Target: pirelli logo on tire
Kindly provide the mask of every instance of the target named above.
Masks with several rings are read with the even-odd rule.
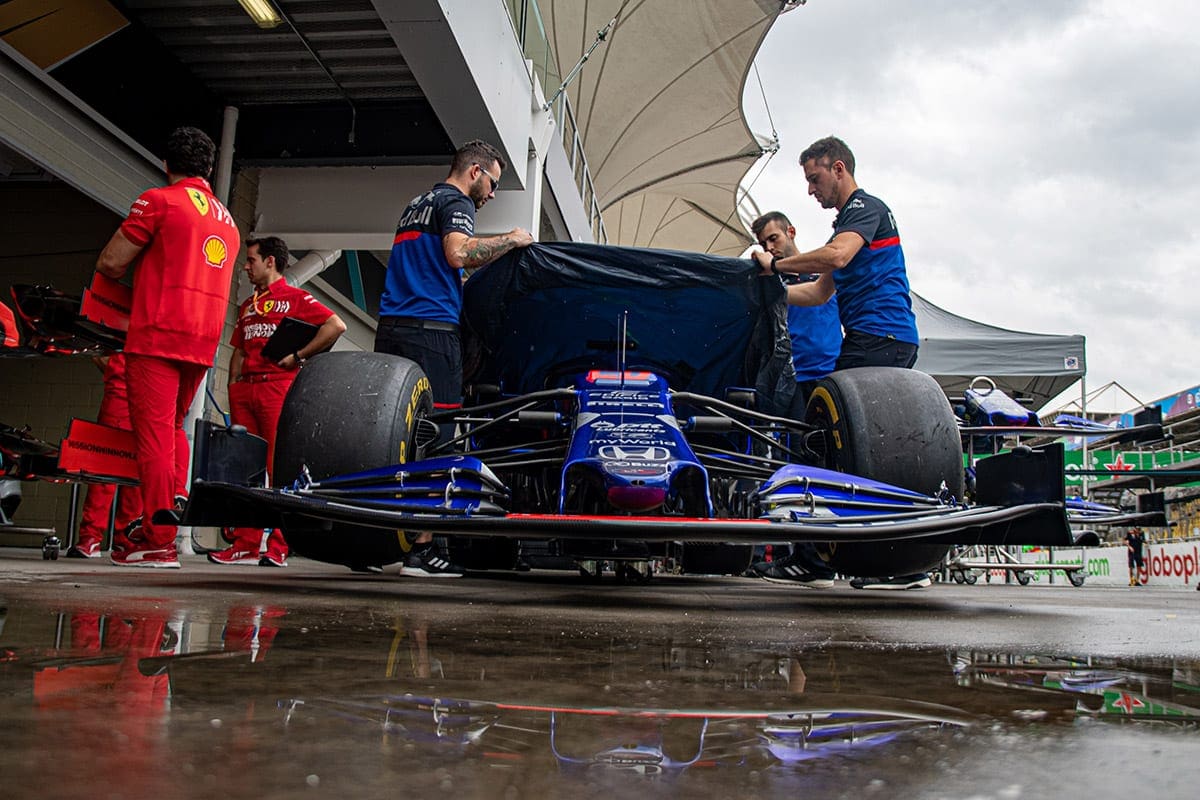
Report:
[[[819,385],[813,392],[809,402],[818,401],[826,410],[830,419],[830,432],[835,448],[841,451],[844,447],[838,427],[840,419],[836,405],[828,389]]]
[[[406,406],[404,418],[404,434],[399,444],[398,463],[408,463],[408,445],[417,419],[416,415],[423,395],[432,391],[427,377],[422,376],[414,385]]]

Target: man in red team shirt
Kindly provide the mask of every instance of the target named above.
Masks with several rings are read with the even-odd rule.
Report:
[[[327,349],[346,331],[346,325],[339,317],[304,290],[289,285],[282,277],[289,260],[288,247],[278,236],[246,240],[247,254],[245,270],[253,286],[253,293],[240,307],[231,343],[234,348],[230,366],[228,390],[232,422],[267,440],[267,473],[273,475],[273,457],[277,426],[286,395],[305,359]],[[252,528],[237,528],[233,531],[231,548],[207,555],[213,563],[285,567],[288,548],[279,530],[270,531],[264,554],[260,555],[264,530]],[[260,351],[286,316],[319,326],[312,341],[277,362],[266,359]]]
[[[183,485],[188,467],[188,444],[181,426],[195,394],[214,359],[223,326],[240,235],[232,216],[213,194],[208,181],[216,146],[202,130],[181,126],[169,136],[165,161],[168,186],[146,190],[134,201],[129,214],[98,257],[97,272],[118,280],[133,266],[133,302],[125,349],[130,415],[135,441],[144,517],[115,541],[111,561],[120,566],[180,568],[175,542],[175,526],[153,524],[154,512],[172,507],[175,486]]]

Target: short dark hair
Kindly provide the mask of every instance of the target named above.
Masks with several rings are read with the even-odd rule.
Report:
[[[289,251],[287,245],[280,237],[268,236],[260,239],[250,238],[246,240],[247,251],[251,246],[258,246],[259,256],[264,260],[269,257],[274,257],[275,269],[281,273],[289,266]]]
[[[216,148],[211,138],[198,128],[184,126],[175,129],[168,138],[166,148],[166,165],[169,172],[187,177],[208,178],[212,170]]]
[[[466,171],[474,164],[478,164],[485,169],[495,162],[502,172],[507,166],[505,160],[497,148],[482,140],[473,140],[463,144],[456,152],[451,167],[451,174],[458,174]]]
[[[790,221],[786,215],[778,211],[770,211],[760,216],[752,222],[751,229],[755,237],[759,237],[766,226],[772,222],[777,222],[784,230],[791,225]]]
[[[853,177],[855,169],[855,159],[850,149],[845,142],[835,136],[828,136],[813,143],[801,153],[799,160],[801,166],[811,159],[815,159],[824,166],[829,167],[836,161],[841,160],[845,165],[848,173]]]

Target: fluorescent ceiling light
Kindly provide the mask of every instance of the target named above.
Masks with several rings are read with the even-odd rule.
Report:
[[[241,6],[260,28],[268,29],[273,28],[281,23],[282,19],[269,0],[237,0]]]

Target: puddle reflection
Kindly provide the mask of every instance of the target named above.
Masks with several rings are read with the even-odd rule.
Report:
[[[1143,722],[1157,721],[1184,725],[1200,721],[1200,673],[1196,662],[1176,663],[1168,660],[1145,671],[1132,666],[1121,666],[1099,659],[1053,657],[1049,656],[959,652],[953,654],[954,671],[961,686],[995,686],[1035,692],[1076,695],[1075,712],[1080,716]]]
[[[614,622],[543,631],[513,619],[439,623],[418,614],[373,612],[351,620],[325,612],[290,613],[282,607],[241,605],[211,612],[181,610],[150,602],[118,611],[9,609],[0,629],[0,767],[39,797],[73,796],[102,774],[106,796],[288,795],[309,790],[383,797],[401,784],[414,792],[517,797],[534,792],[602,794],[632,776],[724,796],[799,789],[849,795],[886,786],[926,789],[999,748],[1014,755],[1047,741],[1090,741],[1106,721],[1180,735],[1191,748],[1200,716],[1200,663],[1166,660],[1138,662],[1015,653],[880,649],[847,645],[795,648],[783,643],[742,642],[728,632],[635,632]]]

